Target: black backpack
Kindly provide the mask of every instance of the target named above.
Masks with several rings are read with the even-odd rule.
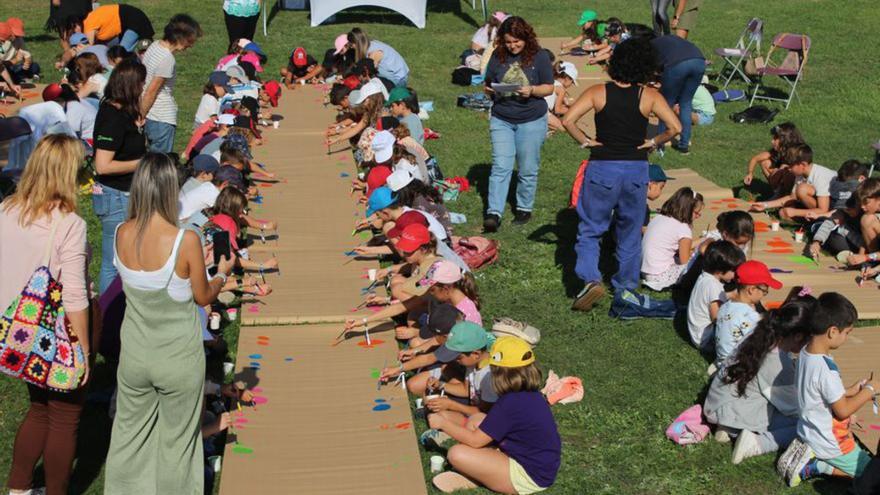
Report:
[[[452,73],[452,83],[457,85],[466,86],[471,86],[472,76],[481,74],[476,70],[472,69],[468,67],[463,66],[455,69]]]
[[[736,123],[770,123],[779,112],[778,108],[772,110],[765,106],[761,105],[748,107],[743,111],[729,115],[731,120]]]

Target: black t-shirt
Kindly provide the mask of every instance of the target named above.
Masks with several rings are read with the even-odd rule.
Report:
[[[92,0],[65,0],[61,1],[59,6],[55,6],[51,0],[50,1],[50,19],[56,26],[63,26],[67,19],[72,16],[81,17],[85,17],[92,9]]]
[[[307,54],[307,58],[306,65],[302,67],[298,67],[293,64],[292,60],[292,54],[288,61],[288,71],[292,73],[295,77],[300,78],[305,76],[308,72],[310,67],[317,65],[317,61],[312,56]]]
[[[342,54],[335,54],[335,48],[330,48],[325,52],[322,63],[326,76],[333,74],[344,74],[354,62],[354,57],[351,50],[349,52]]]
[[[658,54],[658,62],[664,70],[686,60],[695,59],[704,59],[702,52],[693,43],[674,35],[666,35],[655,38],[651,42]]]
[[[552,63],[546,51],[540,49],[535,55],[530,66],[526,67],[520,67],[520,56],[509,57],[504,63],[500,63],[497,51],[493,53],[487,67],[485,78],[486,85],[491,87],[491,83],[506,83],[524,85],[542,85],[554,83]],[[495,94],[492,112],[492,116],[514,124],[520,124],[536,120],[546,115],[548,111],[547,103],[543,97],[535,97],[525,98],[510,92],[510,94]]]
[[[141,39],[152,39],[155,33],[151,22],[147,16],[142,10],[127,4],[119,4],[119,14],[122,32],[124,34],[126,30],[131,30],[137,33]]]
[[[114,160],[121,161],[128,161],[142,158],[146,152],[146,143],[145,138],[136,125],[134,120],[120,110],[105,102],[100,105],[95,121],[94,130],[94,145],[96,149],[115,151]],[[118,175],[98,175],[98,181],[102,184],[121,191],[126,191],[130,189],[133,173]]]

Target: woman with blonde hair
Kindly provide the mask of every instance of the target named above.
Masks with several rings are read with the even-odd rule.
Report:
[[[122,343],[117,378],[118,386],[117,407],[105,472],[105,494],[155,494],[174,493],[201,494],[203,490],[203,459],[200,432],[205,366],[198,307],[214,302],[225,282],[235,260],[224,258],[218,263],[218,275],[207,278],[200,240],[195,233],[178,227],[178,179],[173,160],[164,154],[149,153],[141,161],[132,178],[129,218],[116,229],[114,262],[122,279],[127,305],[121,329]]]
[[[0,311],[6,310],[17,297],[36,269],[44,263],[48,247],[49,272],[63,285],[62,303],[70,324],[68,329],[77,336],[85,356],[89,355],[88,320],[88,300],[86,274],[87,260],[87,243],[86,222],[76,214],[77,194],[77,172],[83,161],[83,147],[76,138],[55,134],[42,138],[29,158],[16,192],[0,203],[0,274]],[[85,384],[88,377],[88,362],[86,372],[78,389],[66,393],[56,392],[28,385],[30,407],[16,435],[8,484],[11,494],[32,494],[33,470],[39,459],[43,459],[47,494],[66,494],[76,446],[77,428],[85,397]]]
[[[345,54],[353,50],[355,54],[354,60],[357,62],[367,58],[371,59],[375,64],[379,77],[389,80],[397,87],[407,87],[409,68],[404,59],[394,48],[387,44],[377,40],[371,40],[367,34],[356,26],[347,35],[347,44],[338,50],[336,54]]]

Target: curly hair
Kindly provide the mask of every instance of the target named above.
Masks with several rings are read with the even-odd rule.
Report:
[[[535,56],[541,48],[538,42],[534,29],[523,18],[516,16],[511,16],[503,22],[499,28],[495,41],[495,52],[500,63],[505,63],[508,57],[514,56],[508,50],[505,44],[504,39],[505,35],[510,35],[511,37],[525,42],[525,46],[520,54],[522,67],[526,67],[530,66]]]
[[[633,38],[618,44],[614,50],[609,62],[608,74],[614,81],[627,84],[645,84],[651,81],[658,71],[656,51],[648,40]]]

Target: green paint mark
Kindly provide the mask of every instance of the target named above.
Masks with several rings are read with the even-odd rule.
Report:
[[[372,378],[377,379],[380,377],[380,370],[376,368],[371,368],[370,373]]]
[[[235,445],[233,448],[233,453],[242,454],[249,454],[253,453],[253,449],[239,445]]]
[[[791,256],[787,257],[788,260],[794,263],[807,266],[813,269],[816,269],[815,261],[811,258],[803,255],[799,255],[797,256]]]

